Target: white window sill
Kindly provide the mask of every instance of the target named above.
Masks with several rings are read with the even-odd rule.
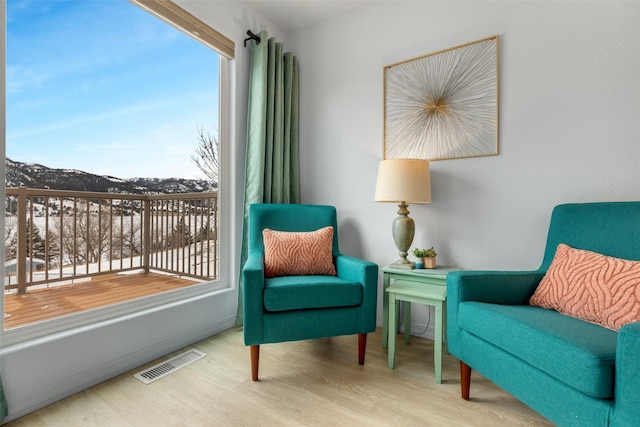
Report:
[[[4,348],[37,339],[42,339],[46,340],[50,337],[71,330],[84,327],[89,328],[97,324],[114,320],[121,320],[128,316],[139,315],[141,312],[159,310],[166,306],[181,303],[189,299],[196,298],[216,292],[231,290],[231,286],[225,285],[218,280],[152,295],[124,302],[59,317],[44,321],[17,327],[3,331],[1,341]]]

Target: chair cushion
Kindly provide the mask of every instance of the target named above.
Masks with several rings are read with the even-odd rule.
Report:
[[[459,327],[517,357],[580,392],[599,398],[613,398],[614,372],[616,355],[617,333],[601,326],[561,314],[555,311],[527,305],[503,305],[475,302],[464,302],[459,304]]]
[[[265,277],[273,277],[295,275],[337,275],[333,261],[332,246],[334,230],[331,225],[311,232],[295,232],[277,231],[266,228],[263,231],[263,236],[265,256]]]
[[[558,311],[564,314],[601,325],[616,331],[626,324],[640,321],[640,262],[611,257],[585,250],[576,249],[564,244],[559,244],[549,268],[530,300],[530,304]]]
[[[267,311],[282,311],[307,309],[359,306],[362,301],[362,287],[360,283],[347,281],[335,276],[328,276],[288,276],[265,279],[264,306]]]

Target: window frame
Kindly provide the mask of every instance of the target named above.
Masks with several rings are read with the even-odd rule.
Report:
[[[0,334],[3,347],[9,346],[36,339],[47,339],[70,330],[81,328],[89,329],[97,324],[118,321],[128,316],[133,316],[160,309],[164,306],[181,303],[215,293],[226,291],[233,288],[231,277],[232,265],[231,248],[231,206],[230,193],[231,177],[229,172],[231,159],[228,149],[231,124],[231,61],[233,57],[222,53],[208,42],[199,37],[202,33],[195,35],[171,21],[171,17],[161,16],[156,12],[150,12],[146,6],[143,9],[202,43],[219,52],[219,89],[218,138],[219,144],[218,223],[218,250],[219,274],[217,279],[211,281],[157,294],[63,316],[5,330],[3,321]],[[207,26],[207,33],[218,33],[182,9],[167,0],[144,0],[144,3],[170,4],[181,11],[180,17],[190,16],[201,25]],[[2,133],[2,144],[0,148],[2,155],[6,158],[6,115],[2,114],[0,129]],[[6,84],[5,74],[6,70],[6,55],[0,59],[2,86]],[[4,229],[4,214],[6,209],[3,205],[3,213],[0,225]],[[2,102],[6,106],[5,90],[2,90]],[[140,6],[139,0],[129,0],[133,5]],[[4,313],[4,296],[0,304]],[[3,176],[6,172],[3,164]],[[1,193],[5,196],[3,187]]]

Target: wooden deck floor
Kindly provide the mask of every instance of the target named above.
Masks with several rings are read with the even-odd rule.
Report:
[[[55,286],[45,289],[33,290],[24,295],[6,294],[4,304],[5,313],[4,326],[7,329],[56,317],[159,293],[192,285],[201,282],[191,279],[155,273],[137,273],[133,274],[116,274],[96,277],[90,280],[69,285]]]

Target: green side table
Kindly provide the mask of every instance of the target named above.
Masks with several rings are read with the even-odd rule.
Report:
[[[396,339],[398,328],[398,302],[403,301],[405,308],[405,344],[409,344],[410,340],[411,308],[411,302],[435,306],[434,361],[436,383],[441,384],[441,374],[443,339],[446,321],[445,317],[446,305],[446,277],[449,272],[461,270],[459,268],[445,267],[439,267],[435,269],[425,269],[403,270],[386,267],[383,270],[383,348],[388,348],[388,362],[390,370],[394,368]]]

